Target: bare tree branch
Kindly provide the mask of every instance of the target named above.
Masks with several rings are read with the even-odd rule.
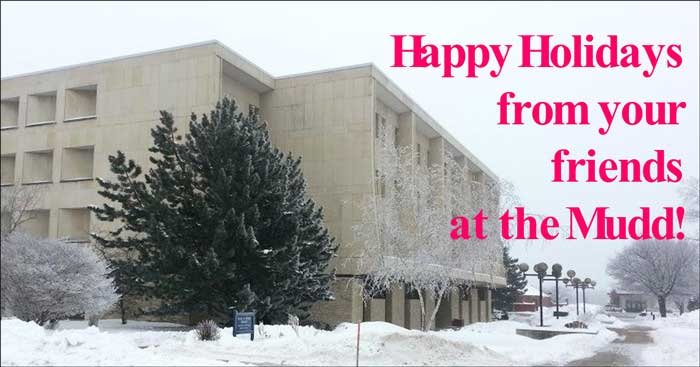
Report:
[[[664,318],[666,314],[666,298],[673,294],[683,294],[698,288],[698,248],[696,243],[692,241],[670,241],[651,240],[647,241],[636,241],[626,247],[615,257],[609,263],[607,269],[609,275],[616,279],[621,286],[634,290],[644,290],[656,296],[659,302],[660,312]]]
[[[41,198],[41,190],[36,186],[16,186],[1,187],[0,192],[1,199],[0,210],[1,222],[0,231],[0,235],[3,239],[17,230],[23,224],[35,218],[33,210],[36,209]]]

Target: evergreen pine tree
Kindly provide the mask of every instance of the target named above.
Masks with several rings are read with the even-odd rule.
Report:
[[[264,322],[284,322],[290,312],[304,318],[313,302],[331,298],[330,285],[333,275],[327,268],[337,248],[324,226],[322,212],[306,194],[306,184],[300,169],[301,160],[292,158],[272,146],[265,124],[260,121],[257,112],[246,116],[238,112],[235,102],[224,98],[208,116],[191,116],[188,133],[183,139],[178,135],[172,115],[162,111],[159,125],[152,129],[151,167],[141,180],[141,168],[121,152],[109,158],[116,181],[99,180],[101,195],[118,205],[107,204],[92,209],[100,220],[123,223],[121,227],[105,236],[93,235],[104,247],[139,255],[113,262],[126,279],[140,279],[140,294],[159,298],[170,311],[201,312],[221,320],[228,318],[230,307],[243,311],[254,309]]]
[[[522,294],[527,284],[526,276],[521,272],[518,266],[518,258],[512,258],[509,253],[509,246],[503,246],[503,263],[506,270],[506,277],[507,283],[506,287],[494,289],[494,297],[493,304],[494,308],[511,312],[513,303],[515,303],[517,296]]]

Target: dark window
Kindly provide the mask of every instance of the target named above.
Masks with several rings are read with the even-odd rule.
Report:
[[[405,298],[408,299],[419,299],[419,295],[417,290],[406,286],[404,289],[405,289]]]
[[[386,299],[388,293],[386,288],[378,289],[370,289],[372,288],[366,286],[364,289],[365,294],[371,296],[371,298],[376,299]]]
[[[375,138],[379,138],[380,136],[380,131],[384,130],[386,126],[386,119],[378,114],[380,113],[375,113]]]
[[[469,300],[470,294],[470,290],[471,288],[467,286],[458,286],[460,297],[463,300]]]

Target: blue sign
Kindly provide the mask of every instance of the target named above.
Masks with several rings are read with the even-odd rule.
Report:
[[[233,336],[235,337],[239,334],[249,333],[251,341],[254,340],[255,312],[241,312],[233,311]]]

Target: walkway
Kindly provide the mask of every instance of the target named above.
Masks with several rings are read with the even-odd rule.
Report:
[[[591,357],[577,360],[570,362],[567,366],[628,366],[636,364],[634,357],[643,349],[646,344],[652,344],[652,339],[648,332],[654,329],[646,327],[634,325],[624,329],[610,328],[610,330],[614,331],[620,336],[606,348]]]

